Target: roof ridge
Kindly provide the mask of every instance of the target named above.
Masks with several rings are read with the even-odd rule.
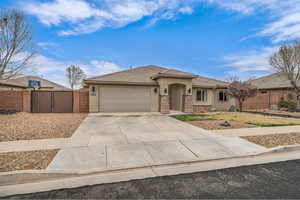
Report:
[[[255,79],[251,80],[252,81],[250,82],[255,81],[269,77],[276,75],[280,75],[280,72],[274,72],[276,73],[272,73],[261,77],[259,77]]]
[[[35,78],[39,79],[43,81],[46,81],[50,83],[56,85],[54,86],[62,87],[67,89],[68,88],[64,86],[52,81],[46,79],[38,76],[29,75],[25,75],[25,76],[18,77],[13,79],[10,79],[7,81],[12,80],[12,81],[15,80],[22,78]],[[15,84],[18,85],[20,84]],[[24,85],[19,85],[22,86]]]
[[[106,76],[115,74],[120,73],[131,71],[138,69],[150,67],[155,67],[159,68],[168,69],[160,66],[152,65],[147,65],[145,66],[140,66],[124,70],[110,73],[97,76],[91,77],[84,80],[94,79],[101,78]]]
[[[229,82],[224,81],[213,78],[208,77],[200,75],[199,74],[197,78],[203,78],[211,80],[220,82],[228,84]]]

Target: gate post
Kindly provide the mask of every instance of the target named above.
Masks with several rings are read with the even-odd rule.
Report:
[[[23,99],[22,97],[23,101],[23,110],[21,111],[26,112],[31,112],[31,90],[25,90],[27,91],[23,91]]]
[[[79,91],[73,91],[73,112],[75,113],[79,113],[80,111],[80,107],[79,109],[80,104],[79,102],[80,100]]]

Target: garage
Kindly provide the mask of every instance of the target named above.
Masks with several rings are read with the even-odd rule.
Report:
[[[102,112],[151,112],[151,88],[142,86],[100,86],[99,89],[99,111]]]

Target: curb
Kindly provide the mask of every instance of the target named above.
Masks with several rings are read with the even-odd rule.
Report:
[[[280,146],[272,148],[262,151],[247,153],[246,154],[229,157],[217,158],[201,160],[198,159],[194,159],[186,161],[181,161],[169,163],[159,164],[146,165],[134,167],[122,168],[112,168],[108,169],[98,168],[74,170],[46,170],[48,169],[42,170],[21,170],[5,172],[0,172],[0,176],[22,174],[66,174],[85,175],[93,173],[106,173],[120,171],[124,171],[136,169],[156,167],[167,166],[178,165],[183,164],[200,163],[210,161],[227,160],[237,158],[243,158],[255,156],[264,155],[275,153],[287,152],[292,151],[296,151],[300,150],[300,145],[296,145]]]
[[[253,153],[250,155],[239,156],[226,158],[197,161],[184,162],[173,164],[169,164],[126,169],[97,172],[97,170],[83,170],[77,172],[78,175],[82,175],[84,176],[67,177],[59,179],[41,180],[34,182],[5,185],[0,186],[0,197],[6,197],[14,195],[43,192],[55,190],[80,187],[94,185],[127,181],[156,177],[202,172],[230,168],[255,165],[279,162],[290,160],[295,160],[300,158],[300,151],[296,152],[292,152],[300,149],[300,145],[294,145],[292,146],[278,147],[262,152]],[[39,170],[27,170],[27,172],[36,172]],[[44,174],[46,170],[41,170]],[[255,157],[260,155],[263,157]],[[19,173],[23,173],[20,170]],[[275,154],[280,153],[282,154]]]

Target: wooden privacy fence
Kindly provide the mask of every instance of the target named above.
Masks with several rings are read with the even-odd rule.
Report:
[[[71,91],[32,91],[32,100],[31,98],[32,106],[32,112],[35,113],[72,113],[73,111],[73,92]]]
[[[46,113],[70,113],[89,112],[89,91],[43,91],[41,90],[37,91],[23,90],[21,91],[0,91],[0,109],[7,110],[16,110],[20,112]]]
[[[289,89],[272,89],[270,90],[260,90],[255,97],[248,98],[244,103],[244,110],[249,110],[264,109],[268,109],[272,107],[272,106],[276,107],[280,101],[281,99],[290,100],[296,100],[296,94],[293,90]]]
[[[30,98],[31,96],[30,91],[0,91],[0,109],[3,110],[15,110],[19,112],[25,111],[23,112],[30,112],[31,110],[31,102]]]

